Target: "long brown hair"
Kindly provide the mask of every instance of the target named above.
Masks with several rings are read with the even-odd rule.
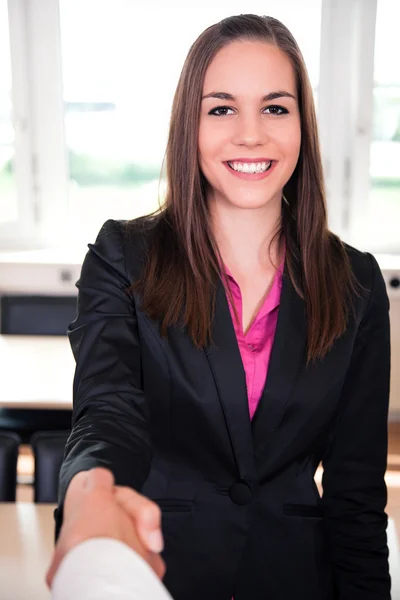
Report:
[[[297,292],[305,301],[308,328],[307,343],[307,362],[323,358],[336,340],[346,329],[351,298],[357,293],[356,284],[345,248],[339,238],[328,230],[323,176],[313,95],[303,57],[295,40],[287,28],[275,18],[252,15],[241,15],[228,18],[206,29],[191,47],[183,67],[174,98],[166,154],[166,169],[167,189],[164,204],[158,214],[149,216],[145,220],[154,222],[153,233],[149,247],[147,261],[141,277],[134,286],[142,294],[142,309],[150,316],[160,320],[162,334],[166,335],[169,326],[184,324],[195,345],[201,348],[210,342],[217,283],[221,275],[219,267],[219,254],[211,228],[206,195],[207,183],[199,168],[198,153],[199,120],[204,79],[207,68],[217,52],[230,43],[240,40],[262,41],[275,45],[288,56],[295,72],[301,121],[302,142],[298,164],[283,193],[288,203],[283,202],[280,226],[276,235],[286,243],[286,262],[288,274]]]

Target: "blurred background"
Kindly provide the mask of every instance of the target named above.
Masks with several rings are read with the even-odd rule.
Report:
[[[157,207],[160,166],[164,154],[172,97],[189,46],[205,27],[228,15],[249,12],[274,15],[292,30],[304,54],[317,104],[328,191],[331,226],[350,242],[379,253],[399,253],[400,193],[400,68],[398,64],[400,9],[399,0],[310,0],[300,3],[295,0],[233,0],[228,5],[206,1],[195,7],[181,1],[95,0],[0,0],[0,236],[2,248],[38,247],[52,245],[81,247],[94,237],[105,218],[133,218]]]
[[[106,219],[131,219],[156,209],[164,191],[161,173],[173,95],[189,46],[206,27],[227,16],[243,13],[269,14],[281,20],[292,31],[304,55],[315,95],[326,181],[330,228],[347,242],[376,256],[384,275],[391,304],[392,354],[388,473],[391,558],[395,581],[395,598],[400,599],[400,567],[396,527],[400,527],[400,188],[400,0],[231,0],[228,4],[205,0],[200,3],[168,0],[0,0],[0,425],[0,500],[10,504],[0,504],[0,532],[8,527],[15,546],[0,549],[0,589],[3,578],[12,583],[1,599],[25,597],[27,581],[37,580],[37,586],[30,587],[29,598],[47,598],[40,576],[40,566],[51,550],[52,520],[47,508],[55,502],[58,471],[71,415],[73,362],[65,331],[75,314],[77,281],[88,242],[92,242]],[[14,465],[14,479],[1,477],[6,465]]]

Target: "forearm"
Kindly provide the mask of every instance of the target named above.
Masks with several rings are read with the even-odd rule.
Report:
[[[60,473],[59,497],[58,501],[59,505],[55,514],[56,522],[56,538],[57,538],[62,524],[63,516],[63,503],[67,489],[72,479],[77,473],[97,467],[103,467],[108,469],[113,473],[116,485],[131,487],[139,492],[148,476],[151,464],[152,450],[145,432],[131,424],[128,426],[128,430],[109,414],[104,415],[98,410],[96,416],[89,412],[74,425],[66,446],[66,455]]]

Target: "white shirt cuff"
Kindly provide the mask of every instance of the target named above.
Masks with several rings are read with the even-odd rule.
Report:
[[[116,540],[108,538],[94,538],[81,543],[73,548],[64,558],[53,580],[52,589],[52,600],[172,600],[171,596],[150,567],[140,556],[125,544]]]

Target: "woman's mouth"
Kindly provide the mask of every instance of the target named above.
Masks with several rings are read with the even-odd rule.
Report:
[[[248,162],[234,161],[226,161],[224,164],[231,174],[246,180],[256,180],[263,179],[269,175],[276,165],[277,161],[271,160],[263,160],[261,161]]]

